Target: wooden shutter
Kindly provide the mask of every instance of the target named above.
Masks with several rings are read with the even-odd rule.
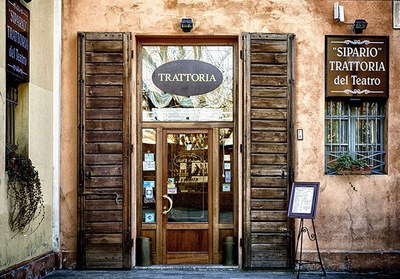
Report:
[[[290,118],[291,94],[293,82],[292,77],[292,43],[293,35],[287,34],[274,34],[246,33],[243,36],[244,106],[244,198],[245,202],[244,245],[244,267],[251,268],[288,268],[291,264],[292,242],[290,221],[286,218],[289,191],[291,167],[291,147]]]
[[[79,211],[78,262],[80,268],[131,268],[130,253],[131,249],[130,212],[130,158],[131,154],[130,135],[130,100],[131,54],[131,33],[78,33],[78,81],[79,103],[78,127],[79,133],[79,160],[78,211]]]

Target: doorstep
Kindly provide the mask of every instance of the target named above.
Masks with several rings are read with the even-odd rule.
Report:
[[[240,270],[239,266],[229,266],[219,265],[217,264],[213,265],[209,264],[211,265],[160,265],[140,266],[136,266],[131,269],[136,270],[192,270],[196,271],[211,270],[216,270],[216,271],[220,270],[224,271],[233,270]]]

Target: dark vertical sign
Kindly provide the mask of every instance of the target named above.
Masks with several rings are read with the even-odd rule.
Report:
[[[327,97],[355,97],[359,98],[368,97],[388,97],[388,91],[389,85],[388,81],[389,75],[389,38],[386,36],[325,36],[325,88]]]
[[[30,19],[29,10],[23,6],[18,1],[10,0],[6,0],[6,69],[8,77],[16,79],[20,82],[29,82],[29,31],[30,27],[29,22]]]

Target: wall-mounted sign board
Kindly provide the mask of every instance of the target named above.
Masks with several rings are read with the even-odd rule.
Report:
[[[289,218],[314,219],[316,215],[316,210],[318,198],[319,188],[319,182],[293,182],[291,192],[289,203],[288,214]]]
[[[19,1],[11,0],[6,0],[6,71],[9,78],[15,79],[19,82],[29,82],[29,41],[30,19],[30,14],[28,9],[21,5]]]
[[[385,36],[330,36],[325,36],[325,89],[327,97],[354,97],[358,98],[373,97],[382,97],[387,98],[389,94],[388,90],[389,86],[389,37]]]

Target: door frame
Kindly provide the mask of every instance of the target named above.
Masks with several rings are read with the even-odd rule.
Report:
[[[239,244],[242,234],[242,199],[240,194],[242,191],[241,172],[240,168],[241,164],[241,154],[239,146],[239,140],[241,137],[241,99],[239,95],[239,67],[240,63],[239,52],[239,45],[240,37],[236,35],[220,36],[195,36],[191,37],[181,36],[159,36],[137,35],[135,38],[135,55],[136,62],[134,66],[136,73],[136,97],[132,97],[133,109],[132,116],[136,118],[136,123],[133,123],[133,130],[137,132],[134,141],[136,148],[134,163],[132,166],[132,172],[135,178],[136,184],[132,190],[133,197],[132,200],[132,206],[135,212],[132,216],[132,224],[133,240],[136,236],[140,236],[143,229],[141,213],[142,204],[139,193],[142,181],[141,155],[142,153],[142,129],[154,129],[157,133],[157,143],[162,143],[163,138],[162,133],[163,129],[193,129],[193,125],[197,125],[201,129],[214,129],[213,134],[217,139],[212,139],[218,141],[218,135],[215,131],[219,128],[231,128],[234,132],[234,160],[236,169],[236,173],[232,179],[235,188],[234,197],[234,225],[219,224],[213,227],[212,238],[214,245],[212,249],[212,258],[221,261],[221,253],[222,241],[216,237],[216,230],[233,230]],[[143,45],[228,45],[233,47],[233,91],[234,101],[232,122],[142,122],[142,95],[141,93],[142,85],[141,61],[142,57],[141,50]],[[158,263],[162,263],[162,254],[159,249],[164,244],[160,237],[156,237],[155,245],[157,249],[152,248],[153,259]],[[156,185],[162,185],[162,171],[160,167],[156,169],[157,174]],[[156,231],[162,230],[158,222],[155,224],[145,224]],[[157,154],[161,154],[163,149],[161,144],[157,144],[156,150]],[[238,253],[239,265],[241,265],[241,248],[238,244]],[[157,156],[156,163],[158,165],[162,164],[162,156]],[[157,205],[156,212],[162,212],[162,206]],[[161,191],[156,198],[162,198]]]
[[[169,264],[170,258],[167,249],[167,235],[169,230],[199,230],[207,228],[208,244],[208,257],[207,264],[213,262],[213,252],[214,248],[213,235],[213,229],[215,221],[214,206],[214,198],[213,194],[215,190],[214,170],[213,166],[214,150],[213,150],[215,143],[213,140],[213,129],[202,128],[194,129],[169,129],[163,129],[163,140],[161,144],[163,147],[163,165],[162,169],[163,177],[161,186],[162,188],[161,195],[167,194],[165,185],[165,181],[167,181],[168,175],[167,171],[168,169],[168,153],[167,134],[173,134],[180,133],[184,134],[189,133],[207,133],[208,137],[208,147],[207,151],[208,163],[208,179],[207,186],[208,190],[207,194],[208,204],[208,223],[201,223],[197,222],[191,223],[186,222],[180,223],[168,223],[167,215],[162,214],[162,232],[161,236],[163,243],[162,248],[163,264]],[[162,199],[163,210],[168,207],[168,203],[166,199]],[[171,258],[172,265],[175,259]],[[199,253],[199,258],[202,253]],[[179,254],[185,254],[184,252]]]

